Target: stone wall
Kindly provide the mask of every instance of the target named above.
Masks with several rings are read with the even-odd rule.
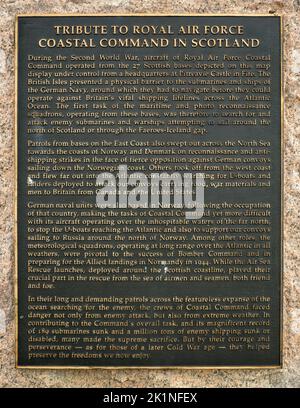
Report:
[[[300,383],[300,215],[300,92],[300,0],[117,0],[0,0],[0,178],[1,182],[0,189],[0,323],[0,387],[186,387],[299,387]],[[127,370],[61,370],[15,369],[15,351],[14,290],[13,278],[14,258],[13,233],[14,159],[14,23],[16,14],[45,13],[121,13],[185,13],[282,14],[284,18],[284,81],[285,85],[284,160],[285,171],[284,178],[285,195],[284,200],[284,234],[285,238],[284,281],[284,369],[266,370]]]

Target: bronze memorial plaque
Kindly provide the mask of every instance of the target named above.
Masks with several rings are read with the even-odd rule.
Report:
[[[277,16],[199,15],[61,15],[27,16],[16,17],[16,250],[17,366],[50,368],[137,367],[234,367],[281,367],[282,209],[282,162],[281,18]]]

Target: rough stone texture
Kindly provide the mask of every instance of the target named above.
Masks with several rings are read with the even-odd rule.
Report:
[[[300,387],[300,311],[299,307],[300,291],[300,217],[299,212],[300,200],[300,96],[299,92],[300,68],[300,0],[207,0],[67,0],[0,0],[0,147],[1,151],[0,172],[0,204],[1,208],[0,237],[0,311],[0,387],[178,387]],[[14,30],[15,14],[22,13],[69,13],[160,13],[249,13],[259,13],[282,14],[284,18],[284,53],[285,103],[284,142],[285,164],[284,186],[285,190],[284,229],[285,238],[284,283],[284,368],[276,370],[111,370],[16,370],[14,366],[15,332],[13,274],[13,204],[14,184],[13,180],[14,134]]]
[[[6,332],[6,318],[4,310],[0,309],[0,336],[4,336]]]

